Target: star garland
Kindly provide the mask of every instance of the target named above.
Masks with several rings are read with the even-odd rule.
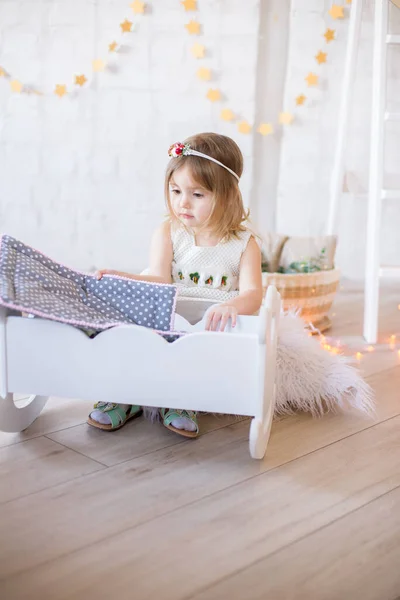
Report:
[[[230,108],[223,108],[220,112],[220,116],[221,120],[235,124],[239,132],[243,134],[251,133],[252,127],[246,120],[240,120],[238,114]],[[184,26],[190,36],[197,36],[201,35],[202,29],[201,23],[191,15],[190,19]],[[336,20],[345,19],[345,6],[333,3],[328,12],[330,18]],[[197,41],[191,46],[190,51],[194,58],[198,60],[205,58],[207,51],[205,45]],[[295,119],[293,112],[282,110],[278,116],[278,124],[282,126],[288,126],[292,124]],[[210,102],[215,103],[220,102],[224,100],[224,96],[221,90],[214,88],[209,88],[205,96]],[[263,122],[258,125],[256,130],[261,136],[268,136],[274,134],[275,130],[274,124],[269,122]],[[186,13],[194,13],[198,11],[198,4],[197,0],[179,0]],[[320,75],[311,71],[304,78],[308,88],[313,88],[318,87]],[[212,81],[212,70],[200,67],[197,71],[197,77],[204,81]],[[328,52],[320,49],[315,56],[315,61],[319,67],[327,63]],[[328,26],[323,34],[327,45],[336,40],[336,31]],[[303,107],[308,101],[307,95],[302,92],[298,94],[294,100],[296,107]],[[347,6],[351,4],[352,0],[341,0],[346,2]],[[276,14],[274,20],[278,20]]]
[[[42,96],[51,95],[61,99],[71,94],[72,90],[78,91],[88,87],[91,78],[89,74],[80,73],[73,76],[72,87],[68,87],[67,83],[56,83],[50,93],[44,93],[35,86],[28,85],[13,77],[5,67],[0,66],[0,79],[8,80],[12,92],[18,94],[24,93]],[[202,25],[192,13],[198,13],[198,0],[179,0],[184,10],[191,18],[184,26],[189,36],[193,37],[202,36]],[[249,134],[253,127],[248,121],[240,117],[239,113],[226,106],[220,112],[221,120],[235,124],[239,132],[243,134]],[[117,55],[122,46],[122,42],[126,35],[133,32],[133,22],[126,17],[120,24],[120,41],[112,40],[108,45],[108,54]],[[207,57],[207,50],[205,45],[196,40],[190,49],[192,56],[198,61]],[[345,16],[345,5],[333,3],[328,12],[330,17],[334,20],[343,20]],[[225,100],[224,94],[219,88],[210,87],[205,95],[209,101],[216,104]],[[92,62],[92,77],[107,70],[109,61],[102,58],[95,58]],[[285,126],[292,124],[295,119],[294,113],[283,109],[277,117],[278,125]],[[261,122],[256,130],[261,136],[268,136],[273,134],[276,128],[273,123]],[[211,69],[200,66],[196,71],[197,78],[205,82],[212,82],[213,74]],[[134,15],[144,15],[146,11],[146,2],[135,0],[129,6],[132,10]],[[318,87],[319,81],[319,75],[311,70],[304,79],[308,88]],[[319,50],[315,57],[316,62],[319,68],[327,62],[328,54],[325,50]],[[328,27],[323,34],[327,45],[336,40],[336,31]],[[301,107],[307,104],[308,99],[306,93],[300,93],[294,100],[296,107]],[[348,5],[352,4],[350,0],[340,0]]]
[[[279,116],[279,123],[282,125],[291,125],[295,119],[295,115],[290,112],[281,112]],[[318,75],[311,70],[305,78],[308,88],[317,87],[319,82],[319,75]],[[333,19],[344,18],[344,7],[334,4],[328,12]],[[262,123],[257,131],[263,135],[271,135],[275,131],[271,123]],[[320,66],[327,62],[328,53],[320,49],[315,56],[316,63]],[[327,44],[336,39],[335,36],[336,32],[328,27],[323,35]],[[295,103],[298,108],[305,105],[308,98],[304,93],[300,93],[295,99]],[[351,4],[351,0],[346,0],[346,4]]]
[[[38,87],[25,84],[12,76],[5,67],[0,66],[0,77],[9,81],[10,88],[13,93],[19,93],[34,94],[40,96],[56,96],[59,98],[63,98],[69,95],[75,90],[81,90],[87,86],[91,79],[91,75],[81,73],[73,76],[73,82],[70,87],[65,83],[56,83],[53,87],[52,91],[47,93],[40,91]],[[120,31],[118,41],[114,40],[108,44],[108,54],[113,54],[117,55],[122,46],[122,42],[125,41],[126,34],[132,33],[134,25],[132,21],[126,18],[119,25]],[[101,58],[95,58],[92,62],[92,73],[97,74],[106,71],[108,66],[108,61]],[[144,15],[146,12],[146,3],[139,0],[135,0],[129,5],[135,15]],[[187,0],[192,2],[195,0]]]

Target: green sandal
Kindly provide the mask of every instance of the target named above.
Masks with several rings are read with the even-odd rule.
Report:
[[[197,421],[197,415],[195,411],[173,409],[169,409],[161,408],[160,413],[162,420],[164,426],[168,429],[184,437],[191,438],[196,438],[199,433],[199,427]],[[173,420],[179,418],[187,418],[193,422],[196,427],[196,431],[189,431],[182,429],[178,429],[172,426],[171,423]]]
[[[100,410],[102,412],[107,413],[111,420],[111,424],[103,424],[94,420],[89,416],[86,422],[90,425],[97,428],[108,431],[114,431],[119,429],[125,425],[128,420],[136,418],[142,415],[143,412],[141,407],[136,405],[131,405],[126,409],[121,407],[121,405],[114,403],[99,402],[94,405],[94,409]]]

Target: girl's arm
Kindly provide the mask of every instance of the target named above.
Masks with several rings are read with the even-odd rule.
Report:
[[[238,314],[243,315],[251,315],[257,312],[262,304],[263,294],[261,268],[261,251],[254,237],[251,237],[241,259],[239,279],[239,295],[231,300],[216,306],[208,313],[206,328],[210,330],[218,330],[223,331],[230,318],[232,321],[232,326],[236,326],[236,318]]]
[[[262,278],[261,267],[261,251],[254,237],[251,237],[241,259],[239,277],[239,295],[226,303],[223,304],[227,305],[234,306],[240,315],[251,315],[258,311],[261,306],[263,298]]]
[[[155,283],[171,283],[172,279],[172,267],[173,253],[170,229],[170,224],[167,220],[154,232],[151,243],[150,256],[150,261],[148,274],[144,275],[137,275],[111,270],[101,270],[96,273],[98,279],[107,274],[130,278],[130,279]]]

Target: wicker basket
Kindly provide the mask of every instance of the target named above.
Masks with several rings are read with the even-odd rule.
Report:
[[[328,313],[332,304],[339,284],[340,276],[340,271],[336,269],[309,273],[282,274],[278,273],[263,273],[263,286],[274,285],[281,295],[284,310],[295,309],[301,309],[300,316],[308,323],[312,323],[315,328],[324,331],[330,327],[331,323],[328,317]]]

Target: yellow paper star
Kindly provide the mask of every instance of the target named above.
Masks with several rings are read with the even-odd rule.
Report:
[[[205,50],[205,46],[197,43],[192,46],[191,51],[194,57],[197,58],[204,58]]]
[[[113,42],[109,44],[109,52],[115,52],[118,46],[117,42],[113,41]]]
[[[246,121],[242,121],[238,123],[238,130],[240,133],[247,134],[251,131],[251,125]]]
[[[55,89],[54,93],[60,97],[60,98],[64,96],[67,92],[67,90],[65,85],[57,84],[55,88]]]
[[[298,106],[303,105],[306,99],[306,96],[304,94],[300,94],[296,99],[296,103]]]
[[[23,86],[18,80],[12,80],[10,83],[11,89],[12,91],[17,93],[21,93]]]
[[[212,102],[215,102],[221,100],[221,92],[217,89],[209,89],[209,90],[206,97]]]
[[[75,76],[75,84],[81,86],[82,86],[87,82],[87,78],[82,74],[82,75]]]
[[[131,22],[127,19],[125,19],[124,22],[120,23],[120,26],[123,33],[127,32],[131,32],[131,30],[133,23]]]
[[[259,127],[257,131],[262,135],[265,136],[270,135],[274,132],[272,124],[268,123],[262,123]]]
[[[311,87],[317,85],[319,77],[315,74],[313,73],[309,73],[307,77],[304,79],[306,80],[309,87]]]
[[[192,20],[187,24],[185,26],[190,35],[198,35],[200,32],[200,24],[197,22]]]
[[[182,0],[181,3],[184,7],[186,12],[187,11],[193,11],[197,10],[197,0]]]
[[[345,18],[344,17],[344,8],[345,7],[334,4],[333,4],[330,10],[329,9],[329,13],[333,19]]]
[[[289,112],[281,112],[279,116],[279,121],[281,124],[285,124],[288,125],[292,123],[294,119],[294,116]]]
[[[135,14],[144,14],[145,10],[145,3],[139,0],[134,0],[130,5],[130,6]]]
[[[321,64],[326,63],[327,55],[328,54],[321,51],[319,51],[319,52],[315,57],[318,64]]]
[[[335,30],[328,28],[324,34],[327,44],[335,39]]]
[[[231,109],[223,109],[220,114],[221,119],[225,121],[232,121],[234,117],[234,114]]]
[[[6,73],[4,69],[1,66],[0,68],[0,77],[5,77]]]
[[[197,77],[202,80],[207,81],[209,81],[211,78],[211,73],[210,69],[202,67],[197,72]]]
[[[105,64],[103,60],[99,59],[96,59],[92,61],[93,71],[96,72],[100,72],[104,71],[105,67]]]

